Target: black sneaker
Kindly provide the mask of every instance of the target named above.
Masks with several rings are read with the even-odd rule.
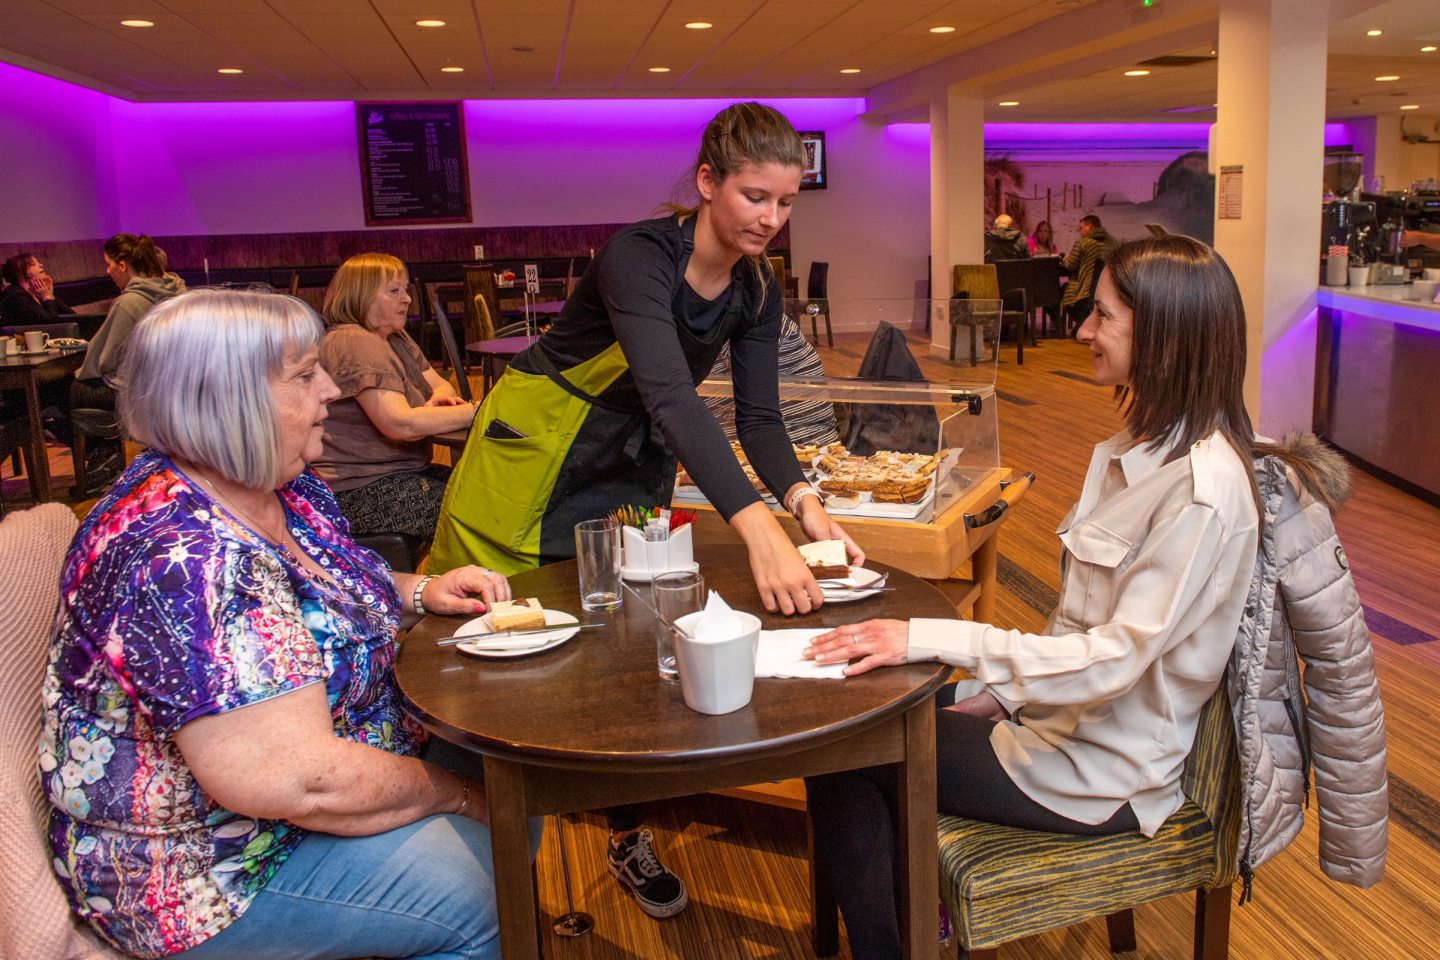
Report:
[[[645,829],[631,833],[618,843],[610,840],[607,857],[609,870],[632,895],[640,909],[653,918],[660,919],[676,915],[688,905],[688,894],[684,883],[660,862],[653,851],[651,830]]]

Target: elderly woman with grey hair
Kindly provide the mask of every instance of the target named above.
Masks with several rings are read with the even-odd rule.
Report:
[[[462,756],[432,750],[422,729],[402,712],[393,674],[396,630],[425,612],[474,613],[510,594],[504,577],[471,565],[431,578],[391,572],[373,553],[354,544],[330,491],[306,466],[319,452],[327,405],[338,393],[317,358],[324,325],[306,305],[286,296],[235,291],[196,291],[158,304],[136,328],[125,357],[120,402],[130,435],[150,448],[132,463],[79,528],[62,573],[61,606],[44,685],[43,785],[53,808],[49,831],[56,871],[76,913],[111,943],[134,956],[499,957],[497,922],[483,787]]]

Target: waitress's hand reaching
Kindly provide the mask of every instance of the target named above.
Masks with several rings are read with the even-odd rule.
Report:
[[[821,540],[836,539],[842,540],[845,544],[850,564],[859,566],[864,564],[865,556],[863,551],[843,528],[825,511],[819,497],[806,497],[800,500],[799,506],[800,512],[799,523],[808,540],[812,542]]]
[[[750,565],[760,597],[767,611],[788,614],[807,613],[821,606],[824,598],[819,586],[782,527],[763,503],[758,501],[735,513],[730,522],[748,548]]]

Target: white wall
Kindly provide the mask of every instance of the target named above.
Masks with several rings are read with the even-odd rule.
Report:
[[[0,242],[97,237],[111,232],[115,214],[115,174],[111,156],[108,96],[0,62],[0,181],[6,185],[4,202],[0,207]]]

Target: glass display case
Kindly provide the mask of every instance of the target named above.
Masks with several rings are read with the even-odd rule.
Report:
[[[928,314],[933,322],[948,323],[950,304],[916,300],[787,301],[787,315],[801,320],[806,328],[825,319],[844,320],[847,333],[859,322],[872,337],[860,378],[782,375],[779,386],[781,408],[798,462],[825,497],[827,510],[837,517],[861,517],[929,523],[1001,469],[994,385],[995,356],[974,365],[946,364],[953,377],[946,382],[895,379],[908,373],[920,376],[915,350],[928,350],[928,341],[907,341],[903,330],[918,330]],[[733,387],[723,360],[714,374],[697,388],[732,441],[732,448],[758,490],[773,502],[735,438]],[[796,343],[793,329],[781,340],[782,374],[798,369],[820,370],[819,361],[807,343]],[[704,496],[681,467],[675,495],[678,503],[706,503]],[[966,318],[985,317],[989,301],[965,301]],[[998,324],[999,301],[992,302]],[[822,311],[806,314],[815,305]]]

